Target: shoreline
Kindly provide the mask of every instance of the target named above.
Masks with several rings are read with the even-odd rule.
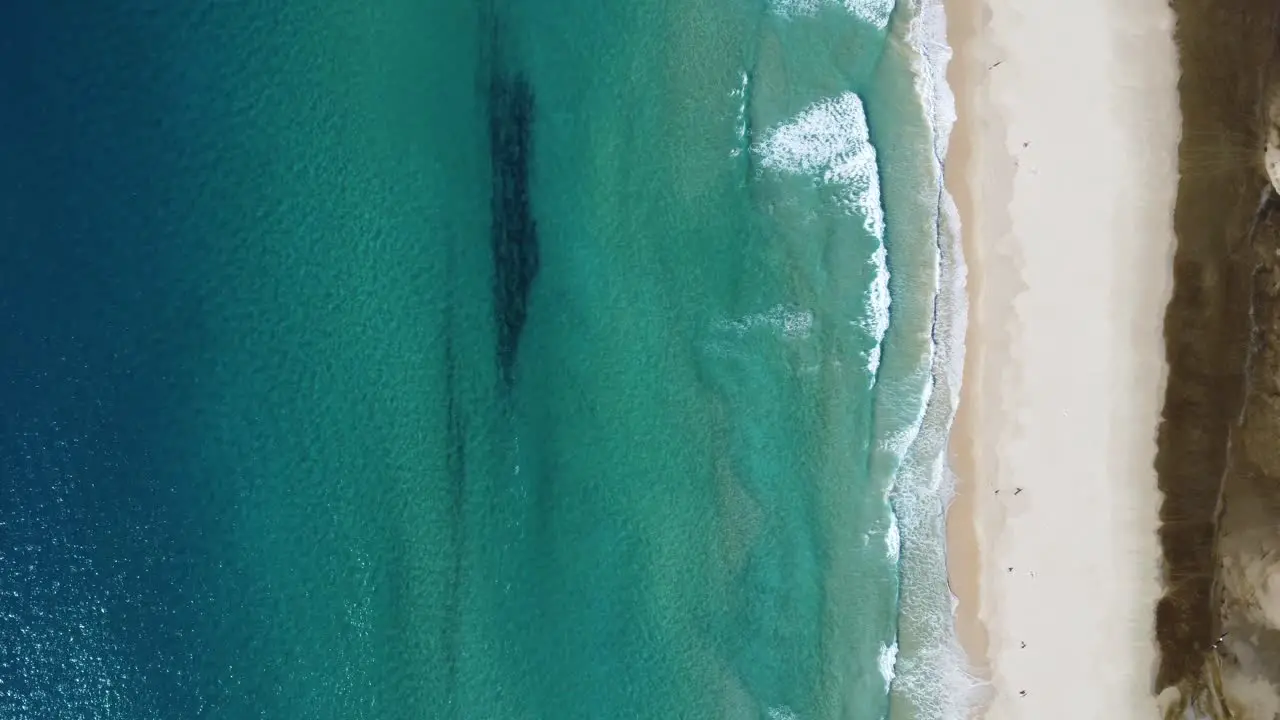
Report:
[[[974,716],[992,718],[1155,717],[1155,605],[1161,593],[1155,441],[1167,374],[1162,327],[1172,285],[1173,216],[1180,131],[1172,11],[1163,0],[1140,0],[1124,8],[1102,0],[1059,6],[1019,6],[1015,0],[946,0],[949,41],[955,54],[947,77],[959,110],[947,165],[947,185],[959,209],[969,282],[969,314],[963,389],[948,451],[958,490],[947,519],[949,581],[958,601],[955,627],[975,673],[989,682],[987,703]]]
[[[921,114],[913,134],[930,138],[911,145],[911,159],[898,163],[930,167],[931,176],[922,193],[918,185],[908,190],[916,209],[929,211],[929,219],[915,228],[920,235],[935,234],[924,264],[913,262],[897,267],[899,289],[929,290],[913,334],[924,347],[926,363],[919,365],[923,405],[895,475],[891,498],[895,522],[904,541],[899,548],[900,593],[898,611],[898,631],[891,685],[890,716],[940,720],[961,720],[974,705],[976,680],[970,670],[964,649],[950,620],[954,612],[954,596],[944,581],[947,573],[945,511],[954,494],[954,481],[945,461],[961,384],[967,304],[964,280],[966,274],[954,201],[944,184],[945,159],[956,118],[954,98],[945,76],[953,54],[947,43],[943,0],[915,0],[896,9],[889,30],[891,63],[881,64],[910,76],[913,90],[900,101],[898,109],[911,106]],[[901,297],[894,301],[902,330]]]
[[[973,403],[966,401],[967,389],[975,387],[972,378],[981,354],[967,351],[962,370],[960,400],[954,417],[948,451],[948,470],[952,475],[954,488],[951,502],[945,510],[948,583],[955,600],[954,622],[957,639],[968,656],[968,670],[983,682],[990,682],[987,633],[978,616],[977,601],[979,595],[978,540],[974,523],[976,463],[968,443],[956,442],[956,438],[972,438]],[[954,53],[947,69],[946,80],[953,94],[956,112],[944,173],[944,183],[954,202],[961,223],[958,231],[967,269],[966,290],[968,296],[966,345],[983,330],[978,323],[978,293],[983,277],[979,254],[974,246],[969,219],[973,217],[973,197],[966,176],[975,163],[972,135],[978,125],[971,119],[974,57],[962,46],[972,42],[977,33],[976,0],[944,0],[947,39]]]

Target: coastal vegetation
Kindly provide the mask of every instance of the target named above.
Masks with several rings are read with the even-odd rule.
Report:
[[[1280,73],[1276,73],[1276,2],[1272,0],[1175,0],[1176,33],[1183,73],[1179,85],[1183,122],[1175,227],[1178,243],[1174,261],[1174,290],[1166,315],[1165,337],[1169,374],[1156,463],[1163,498],[1161,534],[1165,593],[1156,610],[1156,627],[1161,656],[1156,681],[1164,719],[1271,719],[1280,714],[1280,386],[1280,198],[1275,189],[1280,172]]]

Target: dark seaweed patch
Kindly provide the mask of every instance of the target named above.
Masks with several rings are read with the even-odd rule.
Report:
[[[529,197],[530,141],[534,108],[532,92],[527,81],[521,75],[508,75],[496,68],[491,78],[489,111],[492,176],[491,240],[494,269],[493,291],[497,337],[496,346],[499,371],[506,386],[511,387],[521,334],[527,319],[529,293],[539,268],[539,253],[537,231]]]

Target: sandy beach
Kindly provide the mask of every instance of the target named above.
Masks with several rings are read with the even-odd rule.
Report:
[[[990,680],[989,702],[978,715],[987,718],[1143,718],[1156,716],[1154,610],[1160,594],[1159,495],[1155,471],[1156,435],[1167,375],[1162,326],[1171,291],[1178,139],[1181,131],[1172,14],[1165,0],[1082,0],[1070,3],[1021,3],[1014,0],[948,0],[948,33],[955,55],[948,75],[959,109],[946,178],[962,216],[971,303],[964,388],[951,450],[959,491],[949,515],[949,565],[961,636],[978,673]]]

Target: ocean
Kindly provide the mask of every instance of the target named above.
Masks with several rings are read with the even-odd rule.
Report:
[[[621,4],[562,0],[263,0],[259,3],[122,1],[96,4],[20,3],[0,11],[0,674],[0,716],[11,720],[692,718],[794,720],[958,717],[964,680],[945,574],[943,514],[952,489],[944,461],[963,352],[963,275],[953,210],[940,182],[951,118],[940,6],[915,0],[638,0]]]

